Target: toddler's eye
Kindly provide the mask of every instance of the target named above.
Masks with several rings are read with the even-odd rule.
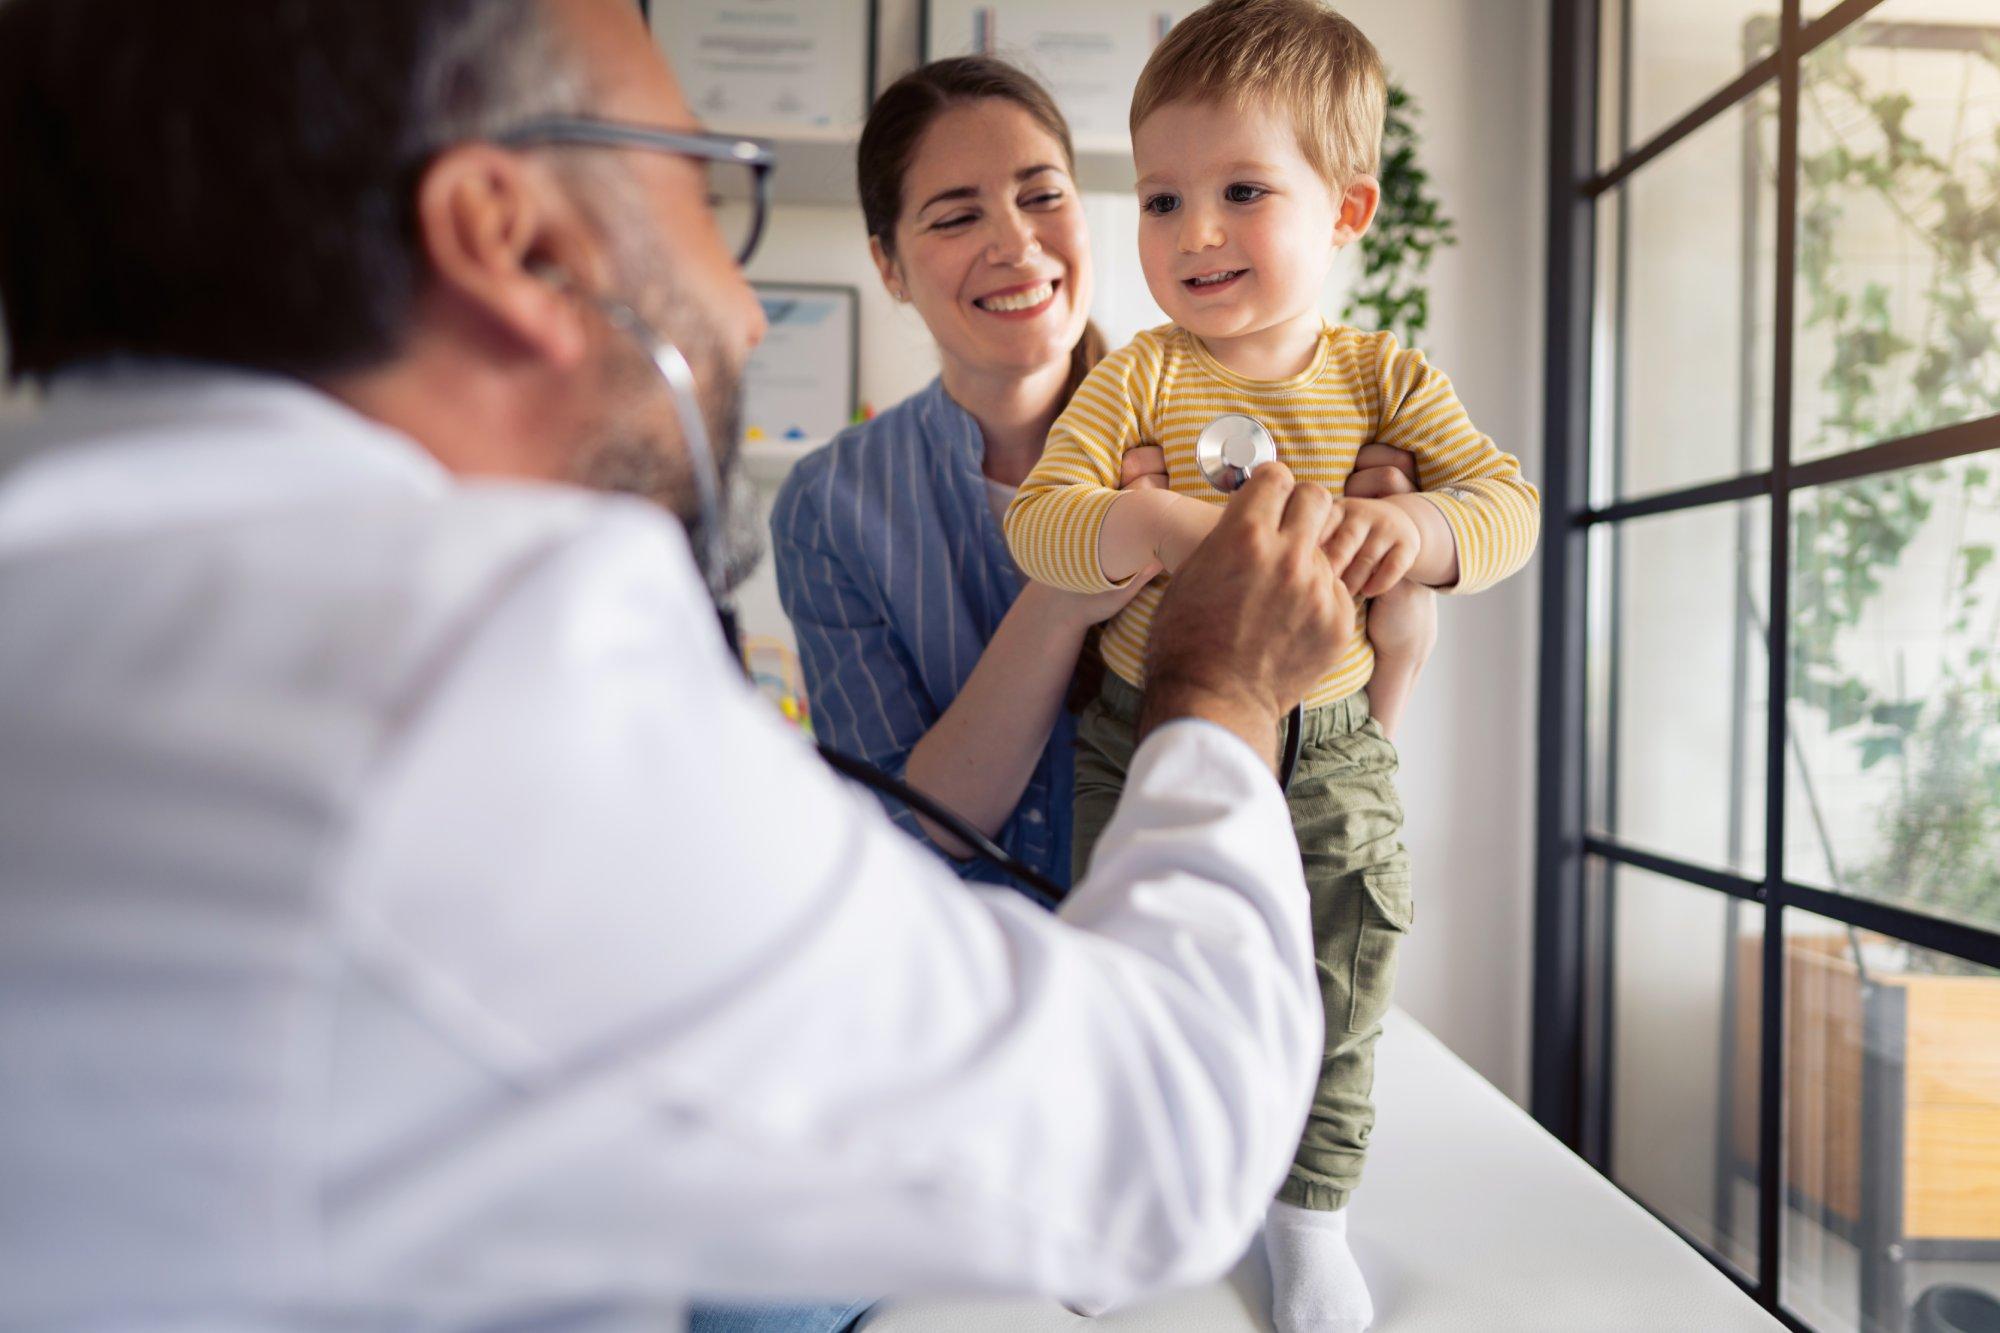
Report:
[[[1177,196],[1169,194],[1156,194],[1142,201],[1142,211],[1153,216],[1164,216],[1176,210],[1180,202]]]
[[[1245,183],[1233,183],[1225,189],[1225,197],[1230,203],[1243,204],[1252,203],[1270,192],[1261,187]]]

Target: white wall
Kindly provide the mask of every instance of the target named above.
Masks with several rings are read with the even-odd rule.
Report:
[[[1403,740],[1402,786],[1418,878],[1418,926],[1404,954],[1399,1000],[1517,1101],[1527,1089],[1537,585],[1533,566],[1497,591],[1443,607],[1443,642],[1422,683]],[[1426,350],[1451,374],[1475,419],[1539,479],[1546,6],[1535,0],[1349,0],[1342,8],[1366,30],[1422,107],[1426,163],[1462,238],[1433,268],[1433,319]],[[869,267],[857,208],[784,208],[752,271],[759,278],[851,282],[862,288],[862,396],[880,409],[929,381],[937,363],[917,316],[888,302]],[[1161,318],[1144,289],[1135,253],[1136,205],[1128,197],[1094,196],[1088,200],[1099,291],[1096,314],[1115,341]],[[915,58],[915,0],[884,0],[881,63],[885,72],[906,68]],[[751,621],[776,614],[767,584],[748,589],[744,605]]]
[[[1441,644],[1420,685],[1400,743],[1408,841],[1416,868],[1417,918],[1398,984],[1398,1000],[1507,1094],[1524,1101],[1528,1090],[1538,563],[1476,599],[1443,602]],[[1534,0],[1348,0],[1340,7],[1363,27],[1421,107],[1425,162],[1462,239],[1435,263],[1427,354],[1450,373],[1474,420],[1540,481],[1546,129],[1546,6]]]

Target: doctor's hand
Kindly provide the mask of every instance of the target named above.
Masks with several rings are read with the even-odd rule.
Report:
[[[1139,734],[1177,718],[1200,717],[1230,729],[1275,764],[1278,722],[1346,648],[1355,628],[1355,603],[1322,549],[1337,504],[1322,486],[1296,483],[1288,469],[1274,463],[1261,466],[1231,500],[1211,535],[1183,564],[1161,601],[1152,626],[1148,654],[1146,699]]]

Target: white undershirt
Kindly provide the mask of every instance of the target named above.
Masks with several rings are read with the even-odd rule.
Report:
[[[1007,510],[1018,493],[1019,487],[998,481],[986,476],[985,480],[989,502],[993,510],[997,522],[1003,524]]]

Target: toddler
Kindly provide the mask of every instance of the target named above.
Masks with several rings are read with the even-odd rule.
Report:
[[[1345,1204],[1359,1180],[1372,1121],[1373,1050],[1392,989],[1398,943],[1412,922],[1411,878],[1384,714],[1393,723],[1429,647],[1429,587],[1462,594],[1487,588],[1525,563],[1538,533],[1539,500],[1516,461],[1473,426],[1445,376],[1393,337],[1325,323],[1317,303],[1336,253],[1367,231],[1375,212],[1386,82],[1377,52],[1353,24],[1313,0],[1217,0],[1175,26],[1144,69],[1131,107],[1144,276],[1170,323],[1145,332],[1098,364],[1075,394],[1006,517],[1007,540],[1027,576],[1079,593],[1110,590],[1157,562],[1167,570],[1104,629],[1105,684],[1079,720],[1074,845],[1079,877],[1116,804],[1134,748],[1149,624],[1167,581],[1210,531],[1226,502],[1197,469],[1193,443],[1205,423],[1228,411],[1260,419],[1299,481],[1348,492],[1324,549],[1358,600],[1357,634],[1308,695],[1302,751],[1288,796],[1307,877],[1327,1033],[1322,1075],[1294,1163],[1266,1222],[1280,1333],[1365,1329],[1373,1307],[1347,1244]],[[1128,453],[1153,446],[1165,452],[1166,486],[1118,490]],[[1415,457],[1416,487],[1376,464],[1390,449]]]

